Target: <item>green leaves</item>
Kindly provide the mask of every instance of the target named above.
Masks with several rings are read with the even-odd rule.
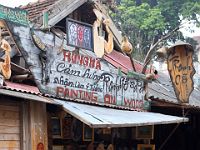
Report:
[[[144,2],[137,7],[134,0],[121,0],[121,4],[117,7],[117,11],[112,14],[113,17],[116,22],[121,28],[120,30],[130,38],[130,40],[134,47],[135,53],[134,51],[133,57],[142,61],[144,58],[152,43],[158,41],[161,37],[165,35],[181,24],[182,19],[192,20],[198,24],[196,25],[200,25],[198,20],[198,16],[200,13],[200,4],[199,0],[175,0],[177,1],[171,0],[152,0],[154,1],[145,0],[141,1]],[[170,37],[169,41],[174,41],[178,38],[183,38],[182,33],[178,31],[177,35]]]

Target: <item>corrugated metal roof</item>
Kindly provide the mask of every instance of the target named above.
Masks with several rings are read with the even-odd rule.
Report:
[[[16,91],[21,92],[34,94],[36,95],[41,94],[39,90],[36,86],[32,86],[24,84],[22,84],[6,81],[5,83],[6,85],[2,87],[5,89]]]
[[[169,75],[168,72],[162,73],[163,72],[159,72],[159,76],[156,80],[155,82],[149,83],[148,87],[149,87],[148,97],[149,97],[153,100],[157,99],[164,102],[168,102],[176,104],[179,104],[178,100],[177,100],[171,80]],[[189,103],[183,104],[187,106],[200,108],[200,96],[199,98],[200,89],[195,88],[191,94],[189,98]]]
[[[59,104],[52,99],[47,97],[42,96],[37,87],[24,84],[15,83],[6,81],[5,84],[6,84],[5,86],[1,86],[0,89],[0,94],[4,95],[8,95],[9,96],[21,98],[29,100],[38,101],[46,103],[57,104],[57,105]]]
[[[6,85],[1,87],[0,90],[0,94],[7,95],[15,97],[19,97],[20,98],[32,100],[41,101],[48,103],[57,104],[53,99],[53,98],[57,98],[59,97],[57,97],[47,94],[40,93],[39,89],[35,86],[25,85],[27,84],[15,83],[7,81],[5,83]],[[72,101],[81,103],[85,104],[89,104],[93,105],[102,106],[101,104],[95,102],[82,100],[80,99],[74,99],[68,98],[68,101]],[[124,110],[129,110],[129,108],[125,108],[120,106],[114,105],[110,105],[104,104],[103,106],[111,108],[123,109]],[[62,100],[66,101],[66,99],[64,99],[60,98],[60,100]],[[136,109],[135,109],[135,111],[140,111]]]
[[[121,67],[119,68],[121,68],[123,72],[127,73],[128,71],[132,71],[133,69],[131,62],[129,57],[121,53],[114,50],[113,49],[112,53],[108,54],[105,55],[104,58],[106,60],[110,63],[117,68]],[[136,72],[140,73],[142,71],[143,65],[139,62],[135,60],[133,60],[134,62],[135,67],[136,71]],[[146,69],[148,70],[145,72],[149,73],[150,71],[150,69]]]
[[[64,110],[86,124],[93,128],[99,128],[120,127],[126,127],[141,126],[148,125],[165,124],[178,123],[183,122],[187,122],[188,118],[179,117],[161,114],[160,113],[144,112],[131,111],[123,110],[119,110],[108,108],[98,106],[94,106],[76,103],[57,100],[55,98],[55,101],[63,105]]]

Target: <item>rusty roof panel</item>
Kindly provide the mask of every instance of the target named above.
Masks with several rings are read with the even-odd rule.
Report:
[[[120,67],[122,70],[123,71],[126,73],[127,73],[129,69],[130,71],[134,69],[133,68],[129,57],[121,53],[114,50],[113,49],[112,53],[108,54],[105,55],[104,58],[106,60],[117,68]],[[138,72],[141,72],[143,67],[143,65],[137,61],[136,60],[132,60],[134,61],[135,68],[137,73]],[[150,72],[150,69],[147,69],[146,73],[147,71],[147,73]]]
[[[0,94],[3,95],[7,95],[9,96],[21,98],[26,100],[30,100],[42,102],[47,103],[59,105],[61,104],[59,104],[52,99],[39,95],[32,94],[19,91],[15,91],[6,89],[0,89]]]
[[[39,90],[36,86],[32,86],[24,84],[15,83],[7,81],[4,83],[7,85],[2,87],[5,89],[21,92],[28,93],[29,93],[37,95],[41,93],[40,92]]]
[[[38,101],[46,103],[54,104],[59,105],[59,104],[52,99],[51,98],[42,96],[37,87],[24,84],[15,83],[6,81],[5,84],[6,84],[5,86],[1,86],[0,93],[0,94],[5,95],[21,98],[29,100]]]

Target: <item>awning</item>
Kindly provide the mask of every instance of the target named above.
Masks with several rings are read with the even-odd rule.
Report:
[[[21,98],[27,100],[38,101],[42,102],[47,103],[58,105],[60,105],[52,99],[48,97],[42,96],[39,90],[36,86],[26,85],[28,84],[17,83],[6,81],[5,80],[5,84],[4,86],[0,86],[0,94],[5,95]]]
[[[0,94],[5,95],[16,97],[25,99],[29,100],[38,101],[46,103],[54,104],[58,105],[60,104],[51,99],[43,96],[31,94],[32,93],[26,93],[18,91],[14,91],[6,89],[0,89]]]
[[[53,99],[58,103],[62,104],[65,111],[81,121],[86,124],[93,128],[101,128],[122,127],[129,127],[140,126],[149,125],[166,124],[188,122],[188,118],[166,115],[158,113],[148,112],[141,112],[124,110],[120,110],[98,106],[95,106],[77,103],[74,102],[64,101]]]

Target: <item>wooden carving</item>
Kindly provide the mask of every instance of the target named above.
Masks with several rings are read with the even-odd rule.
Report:
[[[47,57],[49,57],[47,54],[47,50],[49,50],[49,47],[46,45],[45,44],[39,36],[34,33],[34,29],[32,28],[31,27],[30,31],[32,39],[33,42],[38,49],[40,49],[39,58],[42,68],[42,82],[43,84],[47,84],[48,81],[49,83],[49,77],[50,67],[51,63],[55,60],[51,60]],[[57,54],[61,53],[63,49],[64,39],[64,34],[62,37],[62,42],[60,46],[59,47],[55,47],[56,51],[57,49]],[[48,62],[52,62],[50,63]],[[50,65],[47,65],[48,64]]]
[[[45,47],[46,49],[46,45],[43,43],[39,37],[35,35],[34,30],[35,29],[31,28],[31,33],[32,39],[34,43],[40,50],[45,51],[46,51]]]
[[[179,43],[181,44],[177,44],[169,49],[168,54],[168,59],[167,61],[168,65],[168,69],[173,85],[177,99],[182,103],[188,103],[189,99],[189,97],[194,88],[193,85],[193,76],[195,72],[195,70],[193,66],[193,58],[192,60],[193,52],[193,48],[189,44],[183,43]]]
[[[113,50],[114,45],[113,42],[113,35],[110,29],[109,30],[109,26],[110,22],[109,19],[106,19],[102,22],[105,24],[107,33],[108,33],[108,41],[105,40],[104,45],[105,43],[105,52],[108,54],[112,52]]]
[[[5,52],[5,58],[4,62],[0,62],[0,72],[4,77],[5,79],[9,79],[11,76],[11,69],[10,60],[10,56],[11,48],[9,44],[6,40],[3,39],[1,42],[1,50],[2,48]]]
[[[35,45],[39,50],[40,48],[40,52],[39,56],[42,67],[42,82],[43,84],[47,82],[49,78],[48,77],[47,69],[48,69],[46,64],[47,62],[47,56],[46,52],[47,54],[46,50],[47,52],[46,46],[38,36],[34,33],[34,29],[32,28],[30,29],[31,33],[32,40]]]
[[[94,46],[94,51],[96,55],[96,56],[101,58],[104,54],[104,37],[99,35],[98,29],[101,25],[101,24],[103,17],[101,13],[96,9],[93,10],[97,18],[98,19],[94,22],[93,26],[93,30]]]
[[[122,51],[128,54],[131,54],[133,49],[132,44],[131,44],[126,36],[124,36],[122,40],[121,47]]]
[[[100,12],[96,9],[93,10],[97,18],[98,19],[94,22],[93,27],[94,44],[94,51],[97,56],[101,58],[104,54],[105,53],[109,54],[110,53],[113,51],[114,44],[113,43],[113,35],[110,29],[109,28],[110,20],[108,19],[103,20],[103,16],[102,16],[101,12]],[[102,21],[105,26],[106,30],[106,31],[108,34],[108,41],[105,40],[104,37],[99,35],[99,33],[98,28],[101,27]]]

